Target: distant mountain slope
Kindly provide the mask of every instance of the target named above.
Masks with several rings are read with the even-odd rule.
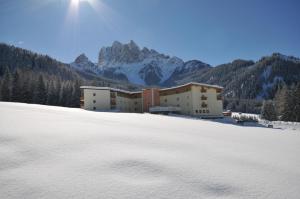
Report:
[[[298,58],[285,56],[275,52],[273,55],[264,57],[257,62],[242,60],[236,60],[230,63],[214,67],[204,72],[194,72],[194,74],[176,81],[176,84],[179,84],[191,81],[203,82],[211,84],[216,84],[224,86],[225,90],[225,96],[230,97],[248,99],[260,99],[273,98],[278,85],[283,83],[290,85],[300,82],[300,62]]]

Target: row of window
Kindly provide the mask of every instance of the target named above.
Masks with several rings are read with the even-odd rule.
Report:
[[[195,110],[195,113],[199,114],[198,113],[200,114],[203,113],[209,113],[209,110]]]
[[[201,96],[201,100],[206,100],[209,98],[207,96],[203,95]],[[221,100],[222,98],[222,96],[221,95],[217,95],[217,100]],[[179,101],[180,99],[181,98],[177,97],[176,100]],[[167,103],[168,101],[169,100],[165,99],[164,102]],[[189,96],[187,96],[187,99],[189,99]]]

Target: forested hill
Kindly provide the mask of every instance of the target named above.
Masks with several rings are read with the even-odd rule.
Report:
[[[111,86],[125,88],[135,89],[138,88],[132,85],[121,84],[117,81],[108,79],[91,74],[87,72],[82,72],[75,70],[69,65],[58,61],[48,56],[35,53],[30,51],[5,44],[0,44],[0,99],[3,101],[9,101],[44,104],[74,107],[79,107],[80,90],[79,89],[80,85]]]
[[[205,71],[195,71],[191,74],[180,79],[173,83],[179,84],[191,81],[202,82],[221,85],[225,88],[224,94],[227,98],[250,99],[273,99],[278,87],[285,85],[289,86],[296,85],[300,80],[300,59],[294,57],[282,55],[283,54],[275,53],[270,56],[263,57],[257,62],[246,60],[236,60],[230,63],[220,65]]]

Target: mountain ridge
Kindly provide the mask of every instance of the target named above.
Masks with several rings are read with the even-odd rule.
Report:
[[[89,65],[88,68],[96,74],[106,76],[110,78],[120,78],[122,75],[122,79],[132,83],[139,84],[146,86],[153,85],[162,85],[171,77],[174,72],[182,71],[186,70],[189,71],[211,66],[198,60],[193,60],[185,62],[181,59],[175,56],[171,56],[160,53],[155,50],[146,48],[146,47],[141,48],[132,40],[126,44],[116,41],[114,41],[112,45],[108,47],[102,47],[99,52],[98,63],[93,65]],[[70,64],[78,69],[86,67],[81,63],[76,63],[76,61]]]

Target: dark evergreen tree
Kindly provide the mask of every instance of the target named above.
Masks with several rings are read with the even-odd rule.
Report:
[[[56,85],[56,93],[55,91],[56,97],[55,104],[53,105],[56,105],[61,106],[60,101],[61,103],[61,96],[62,90],[61,81],[62,80],[58,79]]]
[[[80,89],[80,84],[78,80],[76,81],[75,82],[75,83],[73,87],[72,98],[71,97],[72,101],[72,105],[70,106],[75,107],[80,107],[80,94],[81,96]]]
[[[277,120],[277,118],[275,108],[273,102],[270,100],[266,101],[264,101],[263,104],[261,115],[262,119],[267,119],[265,120],[273,121]]]
[[[21,90],[21,82],[19,74],[20,73],[16,70],[13,76],[12,85],[11,100],[14,102],[20,102],[22,101]]]
[[[32,101],[32,94],[30,90],[29,79],[26,79],[23,83],[21,90],[21,101],[27,103],[31,103]]]
[[[293,121],[295,120],[295,116],[294,109],[295,101],[294,92],[292,90],[288,90],[285,94],[284,101],[284,106],[283,108],[281,120],[286,121]]]
[[[35,91],[34,98],[34,102],[40,104],[45,104],[47,99],[47,95],[46,88],[43,77],[41,74],[39,77]]]
[[[288,94],[286,93],[289,92],[288,89],[287,85],[284,85],[280,88],[278,88],[277,92],[276,92],[274,100],[275,102],[275,106],[276,112],[279,118],[279,120],[282,116],[284,110],[286,98]]]
[[[70,105],[70,99],[72,95],[72,94],[69,83],[65,83],[62,88],[60,103],[61,106],[64,106],[69,107]]]
[[[295,120],[296,122],[300,122],[300,82],[299,82],[295,90],[294,94],[295,100],[294,99],[295,103],[294,110],[295,116]]]
[[[48,91],[47,100],[47,104],[50,105],[56,105],[57,101],[57,92],[55,86],[54,88],[54,84],[52,80],[49,84]]]
[[[8,68],[6,68],[3,79],[1,86],[1,100],[4,101],[10,101],[11,97],[10,87],[11,81],[11,76],[9,71]]]

